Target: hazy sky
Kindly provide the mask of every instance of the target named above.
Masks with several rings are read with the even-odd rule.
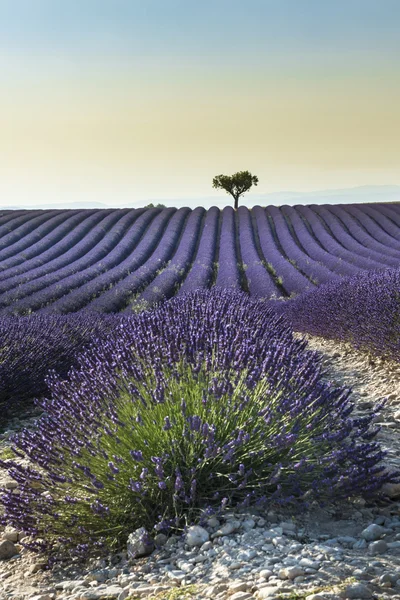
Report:
[[[114,205],[177,198],[196,203],[196,198],[224,193],[212,190],[212,176],[249,170],[260,178],[257,192],[300,191],[382,184],[400,185],[400,0],[0,0],[0,205],[69,201],[99,201]]]

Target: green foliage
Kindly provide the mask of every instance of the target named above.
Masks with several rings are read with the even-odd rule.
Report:
[[[253,175],[248,171],[240,171],[231,176],[219,175],[213,178],[213,188],[226,190],[225,191],[234,197],[234,208],[237,209],[239,198],[242,194],[248,191],[252,186],[258,184],[258,177]]]
[[[2,460],[6,460],[15,458],[15,454],[13,452],[10,447],[1,445],[3,446],[0,446],[0,459]]]
[[[159,203],[155,205],[152,203],[147,204],[149,205],[144,206],[144,208],[159,208],[164,209],[162,208],[167,208],[166,205]]]

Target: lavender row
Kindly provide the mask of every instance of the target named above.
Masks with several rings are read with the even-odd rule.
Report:
[[[324,220],[317,215],[310,207],[302,206],[295,206],[296,210],[306,221],[310,227],[314,235],[319,242],[331,255],[335,256],[340,260],[344,261],[352,266],[356,272],[362,270],[382,268],[381,265],[367,258],[350,251],[339,242],[327,226]],[[333,227],[338,227],[334,222]]]
[[[400,280],[400,269],[388,269],[369,271],[350,277],[323,285],[313,291],[305,293],[279,307],[289,319],[296,330],[305,333],[351,343],[356,348],[400,362],[400,304],[399,300]]]
[[[101,261],[80,270],[62,279],[61,283],[47,287],[40,295],[38,303],[47,303],[40,311],[51,312],[66,312],[64,307],[65,303],[69,303],[72,298],[75,305],[81,293],[81,288],[111,270],[134,252],[137,245],[159,209],[152,209],[141,214],[137,211],[129,213],[120,221],[113,237],[108,240],[108,248],[103,240],[102,250],[108,250],[104,257]],[[26,302],[32,302],[31,296]],[[78,297],[74,291],[78,290]]]
[[[219,251],[218,270],[215,285],[220,288],[229,289],[240,289],[241,287],[239,268],[239,261],[236,246],[236,236],[235,213],[231,207],[225,207],[222,211],[222,217],[221,230],[219,244]]]
[[[55,258],[52,255],[54,248],[50,248],[45,255],[44,264],[39,265],[20,274],[8,276],[8,271],[4,271],[4,275],[0,272],[0,278],[5,277],[0,280],[0,294],[3,294],[9,290],[13,290],[17,286],[21,288],[22,293],[24,289],[22,284],[31,283],[35,286],[35,281],[41,283],[41,278],[51,276],[62,268],[67,267],[91,250],[94,245],[104,237],[103,231],[100,224],[104,222],[113,224],[116,218],[116,213],[110,212],[103,214],[99,211],[93,211],[83,222],[70,232],[64,241],[60,242],[61,246],[61,254],[58,254],[58,244],[55,245],[56,253]],[[26,293],[30,293],[29,286]],[[50,255],[50,260],[45,259]]]
[[[108,335],[115,327],[114,318],[81,313],[82,314],[63,316],[53,315],[46,317],[38,315],[27,317],[0,317],[0,335],[2,342],[0,349],[0,423],[4,422],[10,409],[17,410],[32,404],[34,399],[48,392],[46,377],[50,369],[56,369],[59,374],[65,376],[72,365],[76,364],[76,356],[94,340]]]
[[[362,244],[353,237],[353,235],[344,228],[343,224],[335,214],[323,206],[316,206],[316,205],[311,208],[322,219],[332,232],[335,237],[342,245],[356,256],[360,256],[368,259],[370,263],[375,265],[375,269],[383,268],[388,265],[382,260],[382,256]],[[353,229],[349,226],[349,230]],[[350,226],[349,221],[347,222]]]
[[[11,230],[16,228],[18,220],[26,214],[26,210],[6,210],[4,211],[0,211],[0,238],[8,234]],[[31,215],[30,216],[31,219],[33,217],[33,213],[39,211],[30,211]]]
[[[28,282],[12,292],[0,295],[0,306],[9,308],[3,308],[3,312],[20,313],[27,311],[36,310],[42,307],[48,302],[64,295],[69,289],[63,280],[71,275],[79,277],[83,270],[94,265],[94,269],[101,273],[102,266],[100,262],[112,249],[121,237],[123,237],[132,220],[136,218],[136,214],[129,211],[118,212],[114,211],[103,221],[109,221],[109,223],[91,230],[81,243],[76,244],[74,250],[80,249],[81,254],[82,246],[89,247],[90,251],[79,257],[76,261],[70,262],[64,268],[57,268],[32,282]],[[62,257],[56,261],[62,261]]]
[[[86,220],[95,211],[91,211],[87,214],[80,210],[63,213],[59,215],[60,224],[55,230],[51,229],[49,233],[31,245],[22,252],[20,252],[7,259],[6,266],[0,273],[0,281],[8,280],[12,277],[19,276],[26,272],[43,265],[52,258],[56,257],[71,248],[68,234]],[[87,227],[82,231],[87,233],[91,227]]]
[[[308,288],[313,287],[314,284],[306,277],[290,262],[285,257],[278,248],[274,239],[269,221],[265,211],[262,207],[257,206],[252,209],[254,226],[257,231],[261,248],[265,261],[278,277],[287,295],[296,294]]]
[[[109,336],[100,338],[79,358],[79,366],[70,370],[67,380],[53,373],[48,379],[51,395],[39,403],[44,413],[33,429],[24,429],[12,439],[15,455],[29,459],[21,465],[14,460],[0,460],[10,477],[19,483],[19,494],[2,488],[0,498],[3,508],[0,520],[24,532],[23,546],[45,552],[51,563],[58,558],[99,556],[99,552],[115,552],[125,547],[129,532],[145,527],[143,539],[177,531],[200,520],[200,526],[212,514],[219,516],[223,510],[241,510],[255,505],[264,510],[284,506],[290,511],[349,497],[379,498],[383,483],[398,482],[400,475],[382,468],[386,453],[374,439],[380,429],[374,425],[379,405],[366,417],[355,416],[349,389],[337,388],[322,379],[319,357],[307,350],[305,340],[295,339],[285,319],[276,316],[266,302],[253,300],[240,291],[215,289],[201,290],[172,299],[156,309],[125,319]]]
[[[192,261],[201,225],[205,215],[205,209],[200,207],[193,210],[190,214],[185,227],[181,235],[180,241],[175,253],[169,263],[153,280],[145,289],[143,292],[136,297],[135,302],[139,307],[148,306],[158,303],[173,296],[184,276],[188,270]],[[129,306],[125,311],[131,311],[133,306]]]
[[[367,248],[375,259],[389,266],[397,267],[399,264],[399,252],[394,249],[390,246],[389,248],[375,239],[357,223],[353,216],[349,217],[342,207],[338,206],[332,206],[328,209],[340,219],[344,227],[346,227],[355,240]]]
[[[210,286],[242,288],[255,297],[288,296],[299,293],[315,285],[365,270],[375,270],[398,265],[400,256],[400,213],[395,204],[369,204],[365,205],[273,207],[248,209],[242,206],[236,213],[228,206],[221,212],[215,207],[205,214],[204,225],[164,235],[169,221],[176,209],[123,209],[86,211],[6,211],[0,214],[0,241],[7,244],[0,251],[0,309],[3,314],[24,314],[33,311],[68,313],[89,307],[99,311],[130,310],[135,298],[147,305],[174,294],[197,288]],[[183,209],[187,217],[195,211]]]
[[[358,269],[346,262],[340,259],[337,255],[328,253],[317,241],[315,237],[311,235],[304,222],[294,208],[285,206],[281,210],[290,223],[292,228],[301,242],[301,245],[307,255],[312,259],[327,266],[332,271],[344,275],[351,275],[356,273]]]
[[[114,288],[119,282],[134,272],[147,261],[156,247],[168,223],[176,209],[171,208],[160,211],[156,209],[150,209],[140,216],[133,229],[130,237],[124,236],[119,245],[123,255],[128,255],[116,265],[86,282],[72,293],[67,294],[51,304],[41,312],[57,312],[64,313],[73,312],[84,309],[86,305],[93,301],[102,293]],[[142,233],[145,228],[145,234]]]
[[[385,254],[388,254],[397,258],[400,259],[400,232],[397,230],[397,237],[389,234],[364,210],[364,212],[355,206],[346,206],[344,208],[345,212],[355,218],[370,236],[380,244],[380,251]]]
[[[280,297],[282,293],[275,281],[264,265],[255,245],[255,241],[250,212],[244,207],[239,207],[238,211],[239,229],[239,238],[243,267],[250,295],[256,298],[265,298]]]
[[[29,246],[30,242],[30,233],[34,239],[37,238],[37,229],[46,224],[53,216],[51,211],[36,211],[40,214],[33,215],[29,213],[31,212],[26,210],[27,214],[22,216],[20,225],[14,229],[0,239],[0,259],[8,258],[13,252],[14,245],[18,246],[16,252],[17,252]]]
[[[150,257],[144,264],[135,271],[120,281],[111,289],[105,292],[87,305],[86,309],[101,312],[117,312],[129,307],[131,302],[134,302],[136,294],[144,289],[155,277],[160,269],[164,268],[166,264],[173,254],[174,249],[185,223],[191,212],[189,208],[181,208],[174,213],[167,226],[164,233],[161,238],[155,238],[157,245]]]
[[[366,204],[362,206],[362,212],[370,217],[375,223],[379,224],[380,228],[387,234],[396,240],[400,242],[400,230],[398,226],[387,216],[383,212],[373,205],[368,205]],[[346,205],[346,210],[354,207],[351,205]]]
[[[186,277],[178,291],[178,295],[200,288],[208,288],[210,284],[213,275],[217,244],[219,218],[220,212],[218,208],[213,207],[206,212],[205,220],[198,247],[196,256]]]
[[[281,211],[277,207],[269,206],[266,210],[274,225],[277,237],[282,248],[289,261],[293,261],[294,265],[300,270],[316,284],[322,283],[338,277],[339,275],[322,264],[310,258],[300,247],[290,231]]]

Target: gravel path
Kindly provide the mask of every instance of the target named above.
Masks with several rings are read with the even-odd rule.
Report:
[[[391,502],[379,505],[357,498],[349,503],[336,503],[325,509],[314,507],[306,513],[265,512],[229,513],[219,520],[212,518],[202,530],[190,530],[184,538],[173,537],[149,556],[133,559],[126,554],[97,559],[85,569],[77,562],[51,572],[44,570],[45,562],[18,544],[19,532],[6,528],[0,535],[0,553],[5,540],[14,547],[14,557],[0,560],[0,599],[61,600],[89,600],[155,598],[159,600],[174,600],[180,598],[227,600],[240,600],[307,597],[311,600],[344,598],[355,599],[400,599],[400,485],[390,488]],[[309,337],[310,347],[322,355],[326,377],[337,384],[352,387],[357,412],[366,414],[376,402],[387,396],[388,401],[376,420],[383,426],[377,438],[388,452],[387,466],[400,469],[400,365],[380,360],[372,360],[343,344]],[[9,479],[0,472],[0,484],[4,485]],[[14,420],[9,426],[18,428],[22,423]],[[6,445],[8,434],[4,434],[1,444]]]

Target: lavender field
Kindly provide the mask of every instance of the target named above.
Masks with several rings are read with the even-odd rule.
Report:
[[[374,439],[380,428],[373,425],[385,403],[378,402],[365,417],[354,415],[350,389],[325,382],[321,359],[296,332],[348,342],[357,350],[400,362],[400,204],[313,205],[309,206],[225,209],[154,208],[102,210],[2,211],[0,222],[0,436],[12,443],[0,465],[13,485],[0,490],[0,525],[11,526],[30,536],[25,548],[47,553],[52,560],[63,556],[87,558],[92,552],[121,549],[130,531],[142,531],[145,540],[160,532],[167,535],[199,521],[200,514],[221,514],[231,506],[241,510],[270,503],[278,506],[346,499],[355,495],[380,497],[383,486],[400,482],[400,473],[381,467],[386,454]],[[18,415],[30,415],[34,404],[41,413],[33,428],[7,431],[8,421]]]
[[[63,314],[85,310],[103,313],[130,312],[149,307],[167,298],[200,288],[242,289],[252,297],[269,299],[293,297],[318,285],[362,272],[400,266],[400,207],[397,203],[373,204],[324,205],[240,208],[236,213],[231,207],[204,209],[174,208],[79,210],[7,210],[0,212],[0,315],[24,315],[34,312]]]

